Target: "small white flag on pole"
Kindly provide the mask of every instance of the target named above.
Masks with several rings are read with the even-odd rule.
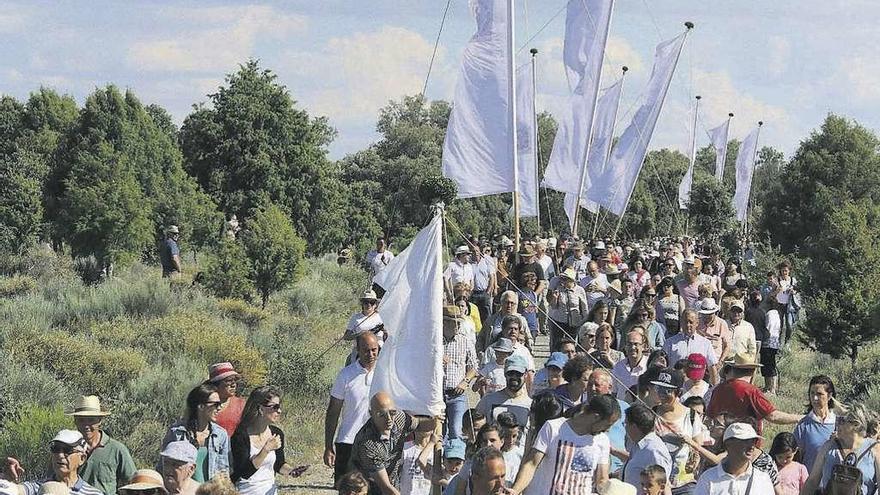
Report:
[[[729,138],[729,129],[732,113],[730,117],[721,125],[709,131],[710,139],[716,154],[715,177],[717,181],[721,182],[723,177]]]
[[[635,113],[630,124],[623,132],[601,176],[596,179],[588,190],[588,199],[602,205],[617,216],[623,215],[641,169],[675,69],[682,47],[692,24],[688,24],[688,31],[670,40],[660,43],[656,48],[654,65],[645,94],[645,101]]]
[[[559,125],[543,180],[544,187],[567,193],[578,194],[582,171],[586,165],[586,158],[595,113],[603,63],[613,7],[613,0],[570,0],[567,9],[566,25],[563,58],[569,83],[575,85],[566,112],[558,117]]]
[[[509,114],[510,98],[508,68],[512,55],[508,49],[508,26],[509,14],[506,0],[473,0],[471,4],[478,29],[465,48],[442,153],[442,175],[458,183],[458,198],[474,197],[515,191],[513,163],[513,136]]]
[[[700,96],[696,96],[696,100],[694,110],[694,116],[692,124],[689,147],[689,165],[685,175],[680,183],[678,190],[678,200],[680,209],[688,209],[688,207],[693,180],[693,175],[695,163],[697,144],[697,128]]]
[[[443,398],[443,380],[442,307],[443,303],[442,228],[442,215],[439,208],[428,226],[420,231],[410,245],[389,263],[376,282],[387,290],[379,307],[389,337],[382,347],[375,369],[371,389],[371,396],[380,390],[390,394],[398,408],[420,415],[437,416],[445,410]]]
[[[748,212],[748,205],[755,164],[760,126],[759,127],[752,131],[743,141],[740,147],[736,161],[736,187],[733,201],[737,220],[743,222],[746,220]]]

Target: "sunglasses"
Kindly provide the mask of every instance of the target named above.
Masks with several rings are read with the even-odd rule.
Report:
[[[60,443],[54,443],[50,445],[50,452],[54,454],[58,454],[71,455],[79,452],[77,449],[68,445]]]
[[[269,404],[264,404],[261,406],[268,408],[269,408],[277,412],[280,411],[282,406],[280,402],[279,403]]]

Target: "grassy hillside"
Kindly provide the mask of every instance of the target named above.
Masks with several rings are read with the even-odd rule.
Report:
[[[45,253],[32,253],[19,259],[5,261],[4,271],[18,274],[0,279],[0,349],[5,357],[0,366],[0,453],[20,457],[30,473],[40,473],[47,460],[45,444],[58,429],[74,425],[64,413],[79,394],[98,394],[113,414],[106,422],[106,430],[129,446],[139,466],[153,466],[166,427],[182,414],[186,392],[206,377],[208,363],[231,360],[244,375],[245,389],[268,382],[280,386],[285,393],[284,428],[288,436],[288,453],[295,462],[320,463],[323,415],[328,388],[345,355],[346,344],[338,344],[321,357],[321,353],[340,335],[366,281],[366,275],[354,267],[341,268],[329,260],[309,260],[307,274],[292,288],[274,296],[264,311],[237,300],[217,300],[183,280],[172,283],[161,279],[158,268],[136,265],[117,274],[114,279],[96,286],[84,285],[66,259]]]

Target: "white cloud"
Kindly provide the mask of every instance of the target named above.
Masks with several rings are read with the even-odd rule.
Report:
[[[706,126],[713,127],[724,120],[729,112],[733,112],[735,116],[731,124],[732,134],[736,136],[744,135],[755,126],[758,121],[763,121],[779,129],[790,128],[791,120],[787,111],[781,107],[761,101],[756,97],[735,87],[729,73],[725,71],[712,72],[695,69],[693,75],[695,90],[704,97],[701,101],[701,115],[707,119]]]
[[[768,63],[766,67],[768,73],[773,76],[777,77],[783,74],[788,67],[791,56],[792,45],[789,39],[778,35],[771,35],[768,40],[767,45]]]
[[[333,123],[351,123],[368,119],[374,121],[379,109],[387,104],[389,100],[421,92],[433,48],[433,44],[417,33],[401,27],[386,26],[376,31],[355,33],[350,36],[332,38],[317,52],[306,53],[300,52],[287,54],[283,58],[288,64],[286,70],[293,73],[294,78],[321,77],[321,89],[303,92],[302,100],[317,113],[327,115]],[[445,62],[445,51],[441,47],[436,57],[429,85],[428,97],[448,97],[450,78],[454,79],[455,70],[450,71]]]
[[[846,91],[850,97],[854,96],[863,103],[875,103],[880,102],[880,62],[874,56],[863,53],[858,53],[841,61],[837,73],[837,77],[842,78],[851,91]]]
[[[133,43],[128,49],[127,62],[130,66],[147,71],[198,71],[213,72],[230,70],[250,57],[257,39],[276,39],[305,31],[307,27],[307,19],[303,16],[281,12],[269,6],[252,5],[239,7],[173,8],[163,10],[160,15],[166,19],[193,25],[187,32],[169,38],[143,40]]]
[[[28,17],[22,6],[4,3],[0,3],[0,34],[13,34],[21,32],[26,26]]]

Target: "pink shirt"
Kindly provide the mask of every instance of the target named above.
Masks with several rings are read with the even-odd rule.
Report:
[[[778,475],[779,485],[784,495],[799,495],[801,489],[804,485],[809,475],[807,468],[803,464],[793,461],[778,471]]]
[[[701,321],[698,327],[697,332],[708,339],[711,344],[720,363],[721,360],[724,342],[729,348],[731,337],[731,333],[726,322],[721,318],[716,315],[713,324],[704,326]]]

